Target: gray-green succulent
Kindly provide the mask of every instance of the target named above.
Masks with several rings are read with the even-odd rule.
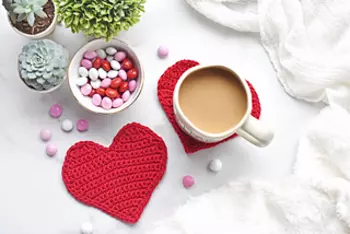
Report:
[[[11,11],[17,15],[16,21],[20,22],[24,20],[27,21],[29,25],[33,27],[35,20],[35,16],[38,16],[42,18],[46,18],[47,16],[45,12],[43,11],[43,7],[47,2],[47,0],[14,0],[14,3],[11,4]]]
[[[113,36],[117,36],[120,31],[129,29],[133,25],[139,22],[142,12],[144,12],[144,5],[147,0],[54,0],[57,6],[58,15],[59,21],[64,22],[65,26],[70,28],[73,33],[83,32],[86,35],[98,38],[105,38],[109,41]]]
[[[41,91],[45,90],[49,90],[61,84],[64,79],[65,79],[67,67],[69,62],[69,55],[68,51],[60,45],[48,39],[32,41],[23,47],[21,54],[19,56],[19,65],[20,75],[23,80],[30,88]]]

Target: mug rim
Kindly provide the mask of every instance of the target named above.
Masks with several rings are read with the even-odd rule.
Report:
[[[252,105],[252,95],[249,87],[246,81],[242,78],[235,72],[231,68],[224,65],[216,64],[210,65],[198,65],[189,69],[183,73],[177,82],[174,90],[173,101],[173,108],[176,109],[175,114],[179,114],[184,121],[192,128],[202,135],[211,138],[224,138],[228,137],[233,134],[246,122],[247,118],[251,115]],[[194,125],[186,116],[183,112],[179,104],[179,91],[182,84],[185,79],[192,73],[199,70],[206,68],[212,68],[214,67],[219,68],[231,72],[238,79],[243,86],[247,97],[247,106],[245,114],[239,122],[233,127],[223,132],[219,133],[210,133],[202,130]]]

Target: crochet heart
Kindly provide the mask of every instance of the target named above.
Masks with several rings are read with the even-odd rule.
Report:
[[[180,129],[176,122],[173,109],[173,95],[176,84],[178,80],[185,71],[195,66],[199,65],[199,63],[195,61],[191,60],[182,60],[167,69],[161,77],[158,82],[158,97],[163,109],[165,112],[175,131],[179,137],[182,143],[186,153],[193,153],[203,149],[211,148],[217,146],[217,145],[233,138],[237,136],[236,134],[220,142],[216,143],[205,143],[195,140]],[[259,118],[261,111],[260,102],[257,94],[252,85],[247,81],[247,82],[252,94],[252,113],[251,113],[254,117]]]
[[[79,201],[85,204],[99,209],[116,218],[128,223],[136,223],[139,219],[153,192],[165,173],[167,160],[167,149],[163,140],[148,128],[137,123],[132,123],[123,127],[115,137],[111,145],[106,147],[90,141],[85,141],[79,142],[74,145],[68,150],[62,170],[62,177],[65,185],[69,193]]]

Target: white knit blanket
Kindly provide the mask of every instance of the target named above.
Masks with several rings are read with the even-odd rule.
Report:
[[[334,101],[340,103],[350,99],[350,0],[345,0],[185,0],[196,10],[216,22],[239,31],[248,32],[260,32],[261,42],[267,52],[274,67],[277,72],[277,76],[287,93],[297,98],[313,102],[323,101],[327,103]]]
[[[230,234],[234,233],[247,234],[280,234],[284,233],[299,234],[350,234],[350,114],[342,108],[334,107],[326,107],[312,123],[299,144],[294,174],[288,178],[279,181],[269,182],[260,181],[246,182],[234,182],[205,194],[191,199],[170,218],[159,223],[149,234]]]

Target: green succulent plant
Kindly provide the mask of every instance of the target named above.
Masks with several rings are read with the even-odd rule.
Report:
[[[36,15],[42,18],[46,18],[47,16],[45,12],[43,11],[43,7],[47,2],[47,0],[14,0],[14,4],[11,4],[12,12],[16,14],[17,16],[16,20],[19,22],[25,20],[27,21],[30,26],[33,26],[35,21],[35,15]]]
[[[82,32],[88,36],[93,36],[97,38],[105,38],[109,40],[123,30],[128,30],[133,25],[139,22],[142,12],[144,12],[144,5],[147,0],[55,0],[57,7],[59,21],[64,23],[74,33]]]
[[[29,87],[33,89],[42,91],[51,89],[62,83],[63,79],[65,78],[67,69],[69,56],[68,51],[60,45],[48,39],[32,41],[23,47],[21,54],[19,56],[19,67],[20,75],[23,80]]]

